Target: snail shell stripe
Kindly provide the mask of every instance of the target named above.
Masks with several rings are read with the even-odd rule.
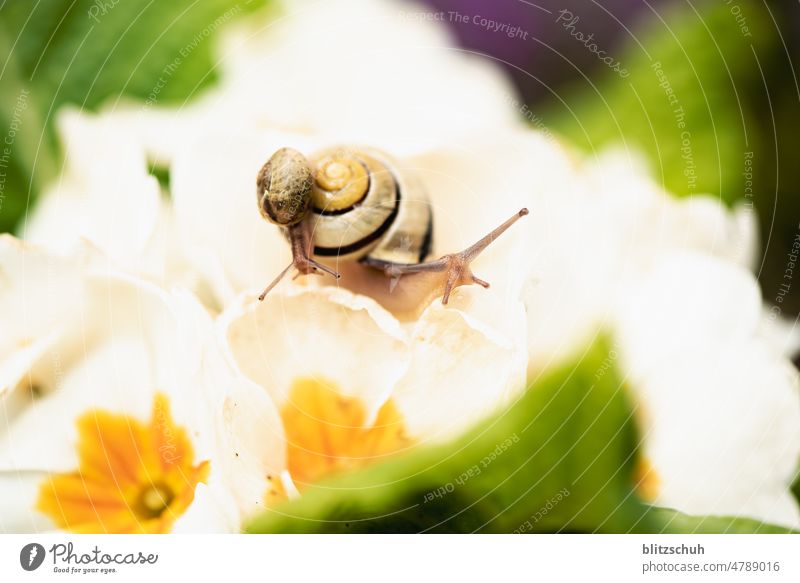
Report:
[[[431,225],[429,204],[421,189],[398,172],[391,170],[397,166],[378,151],[362,148],[337,147],[320,152],[311,157],[311,166],[319,171],[335,165],[337,178],[343,167],[351,168],[354,183],[349,185],[325,176],[315,181],[315,193],[313,200],[312,234],[315,246],[314,254],[321,257],[336,257],[340,259],[356,260],[365,256],[400,263],[416,263],[425,257],[430,249]],[[339,192],[325,191],[324,186],[332,185],[343,189]],[[366,170],[366,179],[362,179],[363,174],[355,164]],[[361,196],[359,187],[367,192]],[[343,204],[341,196],[345,199],[349,206]],[[324,209],[318,206],[322,203],[327,203]]]

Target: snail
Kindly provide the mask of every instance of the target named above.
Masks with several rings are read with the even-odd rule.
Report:
[[[428,297],[440,297],[446,306],[453,290],[460,285],[477,284],[488,289],[489,283],[472,274],[470,263],[493,241],[529,211],[524,208],[472,245],[458,253],[445,255],[436,260],[426,261],[432,246],[433,219],[431,206],[422,188],[408,173],[401,173],[386,154],[370,148],[340,146],[323,150],[307,157],[292,148],[281,148],[269,158],[257,175],[257,194],[259,211],[266,220],[281,227],[291,246],[293,261],[268,285],[258,299],[263,299],[294,266],[298,275],[328,274],[338,279],[342,275],[325,263],[333,261],[348,275],[348,287],[375,289],[375,276],[389,280],[389,291],[393,292],[403,276],[403,291],[385,297],[381,303],[396,311],[407,311]]]

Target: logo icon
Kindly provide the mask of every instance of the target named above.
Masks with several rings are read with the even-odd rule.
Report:
[[[46,553],[44,547],[37,543],[29,543],[23,547],[20,553],[20,563],[23,569],[27,571],[33,571],[40,567],[44,560]]]

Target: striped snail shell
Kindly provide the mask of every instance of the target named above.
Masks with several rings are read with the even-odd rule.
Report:
[[[356,260],[366,257],[395,264],[414,264],[423,261],[430,251],[432,234],[432,215],[428,200],[423,190],[409,173],[400,171],[397,164],[384,153],[368,148],[339,146],[312,154],[309,158],[313,180],[311,190],[311,228],[314,244],[314,253],[317,257]]]

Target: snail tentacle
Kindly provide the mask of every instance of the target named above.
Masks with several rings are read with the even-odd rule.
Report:
[[[442,303],[446,305],[453,290],[461,285],[478,284],[487,289],[490,284],[474,275],[470,268],[470,263],[487,247],[518,220],[529,213],[528,208],[523,208],[474,244],[457,253],[445,255],[438,259],[426,262],[406,265],[388,262],[367,257],[362,260],[363,263],[374,268],[383,270],[386,276],[392,278],[393,283],[392,288],[396,287],[399,278],[405,274],[436,273],[444,273],[445,277],[442,283]]]

